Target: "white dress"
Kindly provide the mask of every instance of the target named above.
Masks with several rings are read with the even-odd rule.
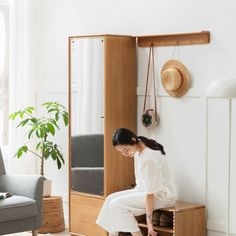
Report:
[[[173,178],[169,170],[166,159],[159,151],[156,151],[146,148],[140,154],[135,152],[134,158],[135,172],[136,186],[134,189],[117,192],[109,195],[104,202],[96,222],[99,225],[104,229],[113,235],[117,235],[121,232],[136,232],[140,231],[135,216],[141,215],[146,213],[145,207],[146,203],[146,195],[154,193],[154,209],[172,206],[174,205],[177,198],[177,193]]]

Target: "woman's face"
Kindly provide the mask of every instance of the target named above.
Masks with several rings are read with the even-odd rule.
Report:
[[[133,157],[135,153],[137,150],[136,145],[119,145],[115,146],[115,149],[121,153],[123,155],[127,157]]]

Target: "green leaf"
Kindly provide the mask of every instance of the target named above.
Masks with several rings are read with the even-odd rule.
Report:
[[[26,125],[30,119],[24,119],[26,120],[22,121],[22,127]]]
[[[17,156],[19,159],[22,155],[22,152],[23,154],[21,147],[17,152]]]
[[[40,137],[42,138],[46,137],[44,136],[47,135],[49,131],[47,127],[46,127],[44,123],[42,126],[41,124],[40,130],[41,134]]]
[[[40,150],[38,149],[41,148],[42,144],[40,141],[36,146],[36,150]]]
[[[8,119],[12,119],[15,114],[16,113],[13,113],[9,115],[8,118]]]
[[[55,150],[52,150],[51,155],[53,160],[56,160],[57,158],[57,154]]]
[[[46,144],[47,146],[53,148],[53,142],[49,141],[47,141]]]
[[[20,113],[20,118],[23,118],[25,113],[26,112],[22,111]]]
[[[48,112],[48,113],[58,111],[58,109],[52,108],[53,109],[49,109]]]
[[[31,129],[28,135],[28,139],[30,139],[35,129]]]
[[[31,117],[31,122],[36,123],[37,121],[37,119],[33,117],[32,119]]]
[[[49,158],[47,157],[49,157],[51,153],[51,149],[47,148],[46,150],[45,148],[44,154],[44,158],[47,159]]]
[[[68,114],[64,113],[62,114],[65,126],[69,125],[68,124]]]
[[[28,149],[29,148],[25,145],[21,147],[22,151],[26,153],[27,153]]]
[[[64,159],[62,155],[58,150],[58,155],[62,163],[65,164],[65,163]]]
[[[32,114],[35,109],[34,107],[29,107],[25,108],[25,110],[26,111],[31,114]]]
[[[54,126],[50,123],[48,123],[47,126],[48,129],[53,136],[55,135],[55,131]]]
[[[59,112],[55,113],[55,120],[58,121],[59,119],[59,113],[57,113]]]
[[[30,119],[26,119],[22,121],[21,121],[16,128],[18,128],[19,126],[23,126],[22,127],[27,124]]]
[[[41,138],[41,134],[39,130],[36,130],[36,136],[39,138]]]
[[[59,146],[56,144],[54,144],[54,148],[56,152],[58,157],[63,164],[65,163],[64,159],[62,154],[58,148]]]
[[[22,147],[18,149],[17,153],[17,157],[20,158],[22,156],[23,152],[27,153],[28,149],[29,148],[25,145],[23,146]]]
[[[42,129],[38,129],[40,130],[36,130],[36,134],[37,138],[42,139],[43,139],[44,135],[44,133]]]
[[[9,116],[9,119],[12,119],[14,121],[17,116],[18,116],[19,112],[20,111],[13,113]]]
[[[46,106],[46,108],[50,107],[52,104],[52,102],[46,102],[42,104],[42,106]]]
[[[60,161],[57,157],[57,165],[58,169],[61,169],[61,165],[62,166]]]
[[[53,124],[58,130],[60,129],[58,125],[57,126],[57,122],[53,119],[49,119],[49,122]]]

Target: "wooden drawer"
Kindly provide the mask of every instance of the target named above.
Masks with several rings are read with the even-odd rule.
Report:
[[[72,193],[70,196],[70,214],[71,212],[70,221],[70,232],[73,233],[80,234],[88,236],[107,236],[107,233],[103,230],[96,224],[96,220],[99,212],[103,204],[104,200],[104,199],[93,197],[84,196]]]

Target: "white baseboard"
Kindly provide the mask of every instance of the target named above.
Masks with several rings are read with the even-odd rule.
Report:
[[[207,229],[210,230],[211,230],[219,232],[224,232],[224,234],[227,230],[227,224],[225,222],[221,222],[213,221],[208,220],[207,223]]]

